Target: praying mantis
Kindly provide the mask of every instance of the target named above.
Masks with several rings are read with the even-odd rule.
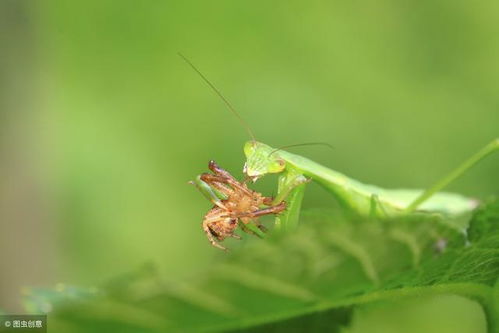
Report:
[[[330,168],[324,166],[307,158],[257,141],[250,128],[244,120],[215,86],[185,57],[179,53],[182,58],[191,66],[222,100],[228,108],[239,120],[252,139],[245,143],[243,151],[246,157],[243,170],[246,177],[254,182],[265,175],[278,174],[278,188],[277,195],[269,205],[277,205],[286,200],[286,209],[276,216],[275,229],[280,230],[294,230],[297,226],[306,184],[311,181],[316,182],[326,189],[336,200],[345,212],[363,217],[389,218],[411,214],[436,214],[448,219],[457,218],[470,212],[478,205],[477,200],[453,193],[441,192],[444,188],[486,157],[499,150],[499,137],[493,140],[451,172],[426,190],[398,189],[385,189],[377,186],[365,184]],[[211,186],[198,177],[195,182],[198,188],[213,202],[220,201],[223,197],[214,191]]]

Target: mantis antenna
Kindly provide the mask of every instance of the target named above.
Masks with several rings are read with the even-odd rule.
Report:
[[[282,146],[271,151],[268,156],[270,156],[276,152],[283,149],[294,147],[302,146],[321,145],[325,146],[331,149],[333,149],[335,148],[331,145],[327,143],[323,142],[310,142],[308,143],[304,143],[288,145]]]
[[[223,101],[231,112],[236,116],[242,125],[246,130],[254,143],[256,141],[255,137],[250,127],[230,103],[216,87],[195,67],[192,62],[179,52],[178,51],[178,55],[197,73]]]

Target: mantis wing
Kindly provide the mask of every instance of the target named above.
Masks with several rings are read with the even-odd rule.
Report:
[[[479,205],[477,200],[454,193],[444,192],[438,192],[418,207],[418,210],[436,212],[453,217],[461,216],[469,213]],[[403,189],[389,190],[381,189],[380,198],[384,199],[398,206],[405,208],[424,192],[421,190]]]

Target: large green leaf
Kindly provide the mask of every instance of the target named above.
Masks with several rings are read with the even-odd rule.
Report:
[[[54,308],[50,315],[50,324],[54,331],[87,332],[187,332],[192,331],[215,332],[221,331],[270,332],[334,331],[349,321],[353,307],[375,301],[398,299],[414,295],[457,294],[476,300],[483,306],[490,330],[497,329],[499,286],[494,287],[499,275],[499,201],[494,201],[477,209],[466,235],[441,221],[440,217],[423,214],[392,220],[370,220],[346,218],[329,211],[310,211],[303,214],[301,227],[295,232],[269,238],[265,240],[251,239],[228,255],[220,253],[219,262],[189,281],[171,281],[157,273],[152,264],[114,280],[96,291],[59,286],[57,291],[33,290],[26,297],[31,311]]]

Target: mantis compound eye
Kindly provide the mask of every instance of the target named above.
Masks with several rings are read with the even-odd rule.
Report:
[[[285,161],[279,158],[279,159],[274,160],[269,166],[269,172],[272,173],[278,173],[284,170],[286,163]]]
[[[244,147],[244,152],[247,157],[248,157],[254,154],[257,148],[256,146],[256,142],[252,141],[250,141],[246,143]]]

